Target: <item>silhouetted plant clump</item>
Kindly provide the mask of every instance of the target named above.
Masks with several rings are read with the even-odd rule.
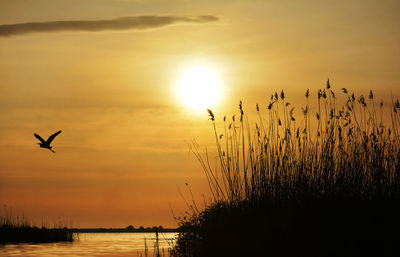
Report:
[[[0,217],[0,244],[13,243],[37,243],[60,242],[71,242],[74,240],[74,236],[70,229],[63,227],[48,228],[44,227],[39,228],[39,227],[31,225],[29,221],[25,217],[15,219],[9,215],[4,216],[6,217]]]
[[[388,111],[382,101],[376,103],[372,90],[367,97],[356,95],[343,88],[339,98],[328,80],[325,88],[317,91],[314,105],[310,104],[311,93],[308,89],[305,94],[306,104],[301,110],[301,114],[296,116],[295,109],[287,100],[284,91],[273,93],[264,109],[257,104],[258,123],[251,129],[242,101],[239,105],[239,116],[233,116],[230,122],[225,115],[221,134],[216,124],[217,119],[212,111],[208,110],[214,128],[218,158],[218,166],[211,165],[207,154],[202,154],[195,142],[192,149],[204,170],[212,193],[213,202],[202,211],[193,211],[190,217],[180,219],[180,233],[172,255],[177,257],[246,256],[396,256],[400,251],[400,162],[400,102],[392,100]],[[384,120],[384,111],[389,117]]]

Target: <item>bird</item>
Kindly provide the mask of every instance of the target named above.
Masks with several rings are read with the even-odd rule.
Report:
[[[46,148],[55,153],[55,152],[56,151],[52,150],[52,146],[50,146],[51,143],[57,135],[58,135],[62,132],[60,129],[59,131],[49,136],[47,140],[45,141],[42,137],[35,133],[34,132],[34,136],[42,143],[36,143],[42,148]]]

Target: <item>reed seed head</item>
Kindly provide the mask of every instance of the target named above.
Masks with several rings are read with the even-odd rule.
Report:
[[[207,109],[207,110],[212,121],[216,120],[215,119],[213,112],[209,109]]]
[[[361,95],[358,101],[360,102],[358,103],[360,103],[364,106],[362,107],[366,107],[365,99],[363,95]]]
[[[397,99],[395,103],[395,107],[398,109],[400,109],[400,103],[398,99]]]
[[[327,97],[327,95],[325,89],[324,90],[322,94],[322,96],[325,100]]]

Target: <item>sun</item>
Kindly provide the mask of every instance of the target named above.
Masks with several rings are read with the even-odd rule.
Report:
[[[211,64],[195,64],[186,66],[182,71],[177,83],[177,94],[182,104],[194,110],[204,110],[208,108],[212,108],[216,106],[220,100],[222,89],[221,77],[217,68]]]

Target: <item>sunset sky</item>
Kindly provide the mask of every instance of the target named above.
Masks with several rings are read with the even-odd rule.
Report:
[[[391,91],[395,99],[400,96],[400,1],[340,0],[330,1],[292,0],[208,0],[200,1],[178,0],[0,0],[0,204],[17,215],[23,215],[40,224],[44,220],[52,224],[59,221],[79,227],[113,227],[162,225],[168,227],[177,226],[172,215],[182,215],[187,208],[181,195],[191,199],[185,183],[189,184],[195,197],[200,203],[208,197],[207,183],[200,166],[189,150],[188,143],[194,139],[203,147],[213,148],[213,131],[205,108],[212,108],[218,118],[235,113],[240,99],[251,112],[256,102],[264,106],[271,93],[284,89],[289,98],[301,104],[307,87],[314,93],[330,78],[334,89],[349,88],[359,94],[367,94],[371,88],[378,97],[388,101]],[[53,142],[56,154],[38,147],[34,132],[45,138],[59,130],[63,131]],[[191,83],[208,84],[207,92],[196,92],[193,98],[181,89]]]

